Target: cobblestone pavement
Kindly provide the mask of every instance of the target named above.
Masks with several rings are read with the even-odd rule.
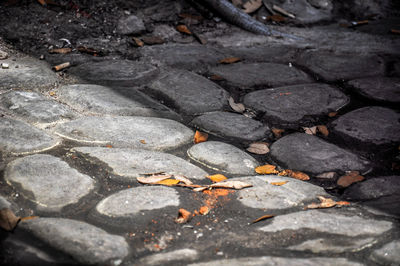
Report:
[[[0,140],[0,209],[9,208],[19,217],[39,216],[21,221],[12,233],[1,232],[1,259],[4,265],[69,265],[73,264],[126,265],[400,265],[400,180],[399,171],[400,115],[398,111],[400,100],[400,40],[398,36],[369,34],[333,25],[282,29],[305,38],[299,41],[255,35],[222,23],[229,30],[227,35],[218,29],[203,34],[209,43],[202,45],[193,40],[187,43],[173,41],[134,49],[137,57],[129,59],[118,54],[92,58],[80,53],[46,55],[46,60],[18,52],[4,41],[0,42]],[[197,192],[185,187],[140,184],[136,179],[144,174],[159,172],[185,176],[196,184],[211,184],[206,176],[218,173],[253,185],[239,190],[216,189]],[[273,164],[279,168],[305,172],[312,178],[307,181],[276,175],[258,175],[254,169],[262,164]],[[310,203],[319,202],[318,196],[350,201],[349,205],[324,209],[305,209]],[[338,185],[338,178],[347,171],[358,171],[366,179],[347,187]],[[246,149],[252,142],[269,142],[270,152],[265,155],[250,153]],[[196,214],[186,224],[175,223],[180,208]],[[195,130],[209,133],[209,141],[193,144]],[[306,134],[303,127],[326,125],[329,132],[321,130],[314,135]],[[73,62],[72,66],[61,72],[54,72],[50,66],[67,61]],[[235,111],[229,103],[230,98],[246,107],[242,112]],[[238,56],[240,63],[220,64],[220,59]],[[253,224],[254,219],[268,214],[276,216]],[[207,206],[210,211],[204,215],[198,214],[201,206]],[[282,136],[276,136],[276,129],[284,129]],[[165,28],[174,31],[168,24],[160,24]],[[273,184],[288,181],[279,187]]]

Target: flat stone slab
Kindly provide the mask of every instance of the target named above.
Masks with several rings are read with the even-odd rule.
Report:
[[[105,60],[98,62],[90,62],[79,65],[68,70],[68,73],[79,78],[83,82],[105,85],[116,86],[138,86],[147,82],[159,74],[157,67],[145,62],[126,60]]]
[[[181,249],[168,252],[158,253],[159,254],[150,255],[141,259],[140,262],[141,265],[165,265],[166,263],[170,263],[174,261],[178,262],[181,261],[185,261],[186,263],[189,261],[197,260],[199,256],[199,255],[197,251],[193,249],[185,248],[186,249]]]
[[[93,114],[102,114],[126,116],[138,116],[161,117],[179,120],[180,116],[168,108],[135,89],[131,88],[114,88],[90,84],[77,84],[73,85],[68,85],[60,87],[57,91],[58,99],[78,111]]]
[[[303,202],[317,199],[317,196],[329,196],[322,187],[316,186],[309,183],[291,178],[271,175],[265,175],[263,176],[252,176],[237,178],[234,179],[250,183],[254,186],[252,187],[244,189],[237,192],[237,198],[241,203],[250,208],[269,209],[283,209],[303,205]],[[287,183],[281,186],[272,185],[271,182],[281,182],[284,181],[288,181]]]
[[[293,61],[296,53],[296,49],[287,45],[272,45],[268,43],[264,45],[258,45],[247,47],[243,47],[241,46],[237,47],[233,47],[228,50],[231,56],[246,60],[253,62],[263,62],[286,63]]]
[[[6,208],[10,208],[11,204],[11,203],[7,201],[4,197],[0,196],[0,210]]]
[[[281,165],[286,168],[317,174],[334,171],[344,172],[342,171],[357,170],[363,172],[369,169],[369,165],[367,161],[363,160],[358,156],[335,145],[327,142],[315,136],[302,133],[294,133],[281,138],[272,144],[270,148],[270,156]]]
[[[71,119],[76,117],[76,113],[73,112],[70,108],[55,101],[47,98],[42,95],[35,92],[15,91],[11,91],[11,92],[0,95],[0,108],[2,107],[7,110],[8,110],[14,115],[30,123],[40,124],[45,123],[51,123],[56,122],[63,119]]]
[[[190,158],[199,163],[204,165],[209,168],[219,171],[225,172],[231,174],[250,175],[255,173],[254,170],[259,165],[258,161],[248,154],[240,149],[232,145],[221,142],[215,141],[207,141],[195,145],[190,148],[187,152]]]
[[[47,150],[53,148],[59,144],[59,139],[55,137],[49,135],[45,132],[26,123],[12,119],[4,117],[0,117],[0,151],[17,155],[22,154],[26,154],[35,153]]]
[[[319,238],[305,241],[297,245],[291,246],[288,248],[289,250],[306,251],[310,251],[314,253],[320,253],[329,252],[336,253],[353,252],[357,252],[364,249],[369,247],[377,243],[377,240],[373,238],[357,239],[349,239],[345,241],[341,241],[337,239],[326,238]]]
[[[400,176],[381,176],[372,178],[359,183],[354,184],[350,187],[345,190],[343,196],[349,199],[358,200],[368,200],[377,199],[383,197],[387,197],[396,194],[400,195]]]
[[[372,252],[370,258],[377,263],[382,264],[394,265],[398,265],[400,258],[399,249],[400,251],[400,242],[399,240],[395,240],[385,245],[379,249]]]
[[[369,99],[381,102],[396,103],[400,103],[400,78],[378,77],[369,78],[357,79],[349,81],[348,84],[352,86],[357,93]]]
[[[22,57],[24,58],[19,58],[14,61],[10,58],[0,61],[9,65],[8,69],[0,69],[0,89],[18,89],[16,88],[24,89],[37,90],[42,88],[46,88],[53,87],[58,81],[56,73],[52,71],[50,67],[46,62],[27,57]]]
[[[56,157],[44,154],[36,154],[17,159],[8,164],[5,173],[5,180],[10,184],[22,188],[24,197],[37,204],[38,209],[44,211],[49,211],[54,212],[59,211],[64,207],[68,205],[77,203],[82,198],[90,193],[95,187],[95,181],[90,177],[80,173],[75,169],[71,168],[67,163]]]
[[[239,114],[227,112],[212,112],[199,116],[192,120],[191,124],[202,129],[203,130],[212,134],[220,136],[233,138],[246,141],[251,141],[260,140],[265,138],[269,138],[271,134],[269,127],[260,122],[250,118],[244,116]]]
[[[345,114],[332,122],[332,133],[337,135],[344,139],[349,145],[354,146],[358,144],[370,144],[378,146],[383,145],[394,145],[400,141],[400,113],[384,107],[373,106],[371,107],[364,107]]]
[[[126,117],[118,116],[116,117],[85,117],[62,124],[58,125],[55,129],[55,133],[67,139],[73,140],[82,143],[89,144],[112,145],[113,147],[136,148],[152,150],[162,150],[176,148],[192,141],[193,135],[193,131],[182,124],[175,121],[161,118],[147,117]]]
[[[153,151],[130,149],[91,147],[78,147],[71,150],[87,155],[88,159],[95,158],[107,164],[112,169],[112,173],[119,177],[115,177],[120,181],[131,182],[136,180],[136,178],[142,176],[147,173],[153,173],[164,172],[170,174],[184,175],[190,179],[204,179],[208,174],[207,172],[183,159],[173,155],[165,153]]]
[[[336,234],[354,237],[364,235],[378,236],[392,228],[392,223],[387,221],[370,219],[356,215],[342,214],[338,211],[334,212],[330,212],[317,210],[307,210],[305,211],[297,212],[284,215],[280,215],[273,218],[269,224],[258,229],[265,232],[276,232],[284,230],[292,230],[311,229],[319,232]]]
[[[264,85],[265,86],[274,87],[278,86],[312,82],[312,79],[307,74],[296,68],[285,64],[269,63],[234,63],[236,64],[220,65],[210,69],[211,74],[220,76],[225,79],[230,86],[239,87],[239,88],[246,87],[246,88],[251,87]]]
[[[330,81],[355,79],[356,78],[384,75],[384,71],[385,67],[383,59],[375,55],[367,55],[339,53],[333,53],[329,51],[306,51],[298,57],[297,63],[308,68],[313,72],[321,77],[325,80]]]
[[[150,93],[167,104],[178,110],[181,113],[192,115],[201,114],[207,112],[222,110],[223,107],[227,105],[229,94],[222,87],[203,77],[194,73],[184,70],[169,70],[161,74],[158,79],[147,86],[145,92]]]
[[[67,254],[80,263],[84,264],[109,265],[119,265],[128,254],[130,249],[125,239],[120,236],[110,234],[103,230],[87,223],[70,219],[56,218],[37,218],[35,219],[27,220],[20,223],[19,227],[31,233],[36,237],[50,246]]]
[[[278,126],[291,126],[306,122],[311,122],[316,120],[320,117],[334,111],[338,110],[344,106],[349,102],[349,98],[339,90],[326,84],[305,84],[275,88],[260,90],[247,94],[244,98],[243,102],[246,106],[258,111],[265,113],[264,118],[270,123],[280,124]]]

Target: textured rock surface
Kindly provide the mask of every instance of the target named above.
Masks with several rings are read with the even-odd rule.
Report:
[[[374,251],[371,255],[371,258],[377,263],[383,263],[393,265],[397,265],[400,260],[400,256],[398,251],[400,250],[400,241],[397,240],[389,243],[385,245],[379,249]]]
[[[353,185],[347,189],[344,194],[345,197],[355,200],[364,200],[377,199],[377,198],[390,196],[394,194],[400,195],[400,176],[382,176],[369,179],[364,181]]]
[[[396,78],[380,77],[379,78],[375,77],[376,78],[368,78],[352,80],[347,83],[352,86],[357,93],[372,100],[393,103],[400,103],[400,78]]]
[[[305,241],[297,245],[291,246],[287,249],[293,250],[304,251],[308,250],[314,253],[332,252],[333,253],[356,252],[360,251],[373,245],[378,241],[373,238],[358,239],[354,240],[342,241],[333,241],[330,239],[318,238],[320,239],[314,239]]]

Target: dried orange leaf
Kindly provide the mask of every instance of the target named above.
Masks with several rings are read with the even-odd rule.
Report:
[[[273,14],[275,15],[267,16],[267,21],[282,22],[286,21],[286,18],[278,14]]]
[[[237,57],[229,57],[227,58],[222,59],[218,62],[221,64],[230,64],[235,63],[241,61],[241,59]]]
[[[191,212],[188,211],[182,208],[180,210],[179,208],[178,216],[175,220],[176,223],[184,223],[188,222],[191,218],[192,217]]]
[[[318,198],[320,201],[320,203],[314,203],[310,204],[305,208],[309,209],[324,208],[330,208],[336,206],[338,203],[332,199],[330,198],[326,198],[322,196],[318,196]],[[343,203],[342,205],[344,205]]]
[[[177,184],[181,181],[174,179],[166,179],[162,180],[156,183],[157,184],[165,185],[168,186],[172,186]]]
[[[203,206],[199,209],[199,213],[202,215],[207,215],[209,212],[210,211],[208,206]]]
[[[195,144],[207,141],[208,137],[208,135],[209,134],[198,131],[196,131],[194,137],[194,142]]]
[[[146,141],[145,140],[141,140],[139,141],[143,144],[146,144]]]
[[[51,96],[56,96],[56,92],[54,91],[50,91],[49,94]]]
[[[265,142],[254,142],[253,144],[252,142],[246,150],[249,152],[256,154],[265,154],[269,153],[269,143]]]
[[[66,54],[72,52],[72,48],[56,48],[54,49],[50,49],[48,52],[51,54]]]
[[[143,177],[137,177],[137,181],[140,183],[145,184],[155,184],[163,180],[167,179],[171,177],[171,175],[153,175],[155,176]]]
[[[306,181],[304,180],[308,180],[311,178],[308,175],[302,172],[298,171],[288,170],[289,169],[285,170],[289,177],[295,178],[296,179]]]
[[[175,28],[180,32],[186,34],[191,35],[192,33],[188,28],[186,25],[179,25]]]
[[[216,175],[207,176],[207,178],[208,178],[213,182],[215,183],[220,182],[228,179],[225,176],[221,174],[214,174]]]
[[[350,205],[350,202],[344,201],[340,201],[336,202],[337,206]]]
[[[21,221],[31,220],[34,219],[39,218],[39,216],[29,216],[21,218]]]
[[[263,220],[269,219],[275,216],[276,215],[264,215],[258,218],[251,222],[253,223],[253,224]]]
[[[338,179],[337,184],[342,187],[347,187],[354,183],[364,180],[364,177],[360,175],[358,171],[349,171],[347,174],[342,176]]]
[[[216,81],[221,81],[226,79],[221,76],[217,75],[212,75],[210,78],[211,80]]]
[[[134,37],[132,37],[132,39],[134,42],[135,46],[139,47],[143,47],[144,46],[144,42],[138,38]]]
[[[327,127],[324,125],[318,125],[317,128],[320,133],[324,136],[327,137],[329,135],[329,131]]]
[[[290,181],[282,181],[280,182],[270,182],[269,184],[276,186],[281,186],[289,182]]]
[[[248,187],[252,187],[252,184],[251,184],[236,180],[232,180],[228,181],[225,181],[212,184],[208,187],[217,188],[227,188],[240,189]]]
[[[189,179],[182,175],[174,175],[174,177],[177,181],[178,180],[186,185],[191,185],[194,183],[189,180]]]
[[[243,4],[243,8],[245,13],[250,13],[254,12],[262,6],[262,0],[250,0]]]
[[[244,112],[246,108],[245,107],[242,103],[235,103],[234,99],[231,97],[229,97],[228,101],[230,106],[235,112],[242,113]]]
[[[259,174],[275,174],[279,172],[276,170],[276,166],[267,164],[268,165],[259,166],[255,168],[255,172]]]
[[[327,114],[329,115],[327,116],[331,117],[335,117],[337,114],[337,112],[331,112]]]
[[[275,137],[276,139],[277,137],[277,139],[281,137],[283,132],[284,132],[284,129],[272,128],[271,130],[273,133]]]
[[[313,127],[303,127],[304,130],[306,134],[313,135],[315,135],[317,131],[317,127],[315,126]]]
[[[113,148],[113,146],[109,144],[107,144],[106,147],[109,148]]]
[[[0,228],[1,228],[7,231],[12,231],[16,226],[20,220],[20,217],[15,216],[15,215],[10,209],[6,208],[0,210]]]

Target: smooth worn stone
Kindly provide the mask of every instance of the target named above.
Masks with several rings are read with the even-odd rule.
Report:
[[[273,266],[280,265],[303,266],[318,266],[322,265],[327,266],[362,266],[363,264],[348,260],[345,258],[327,258],[323,257],[301,258],[290,258],[280,257],[264,256],[262,257],[246,257],[231,259],[224,259],[197,263],[189,264],[189,266],[249,266]]]
[[[285,0],[278,5],[288,12],[296,16],[296,20],[302,23],[314,23],[329,20],[331,20],[333,15],[332,13],[333,9],[333,5],[331,0],[325,0],[321,1],[315,0],[309,1],[311,0],[296,0],[298,1]]]
[[[400,261],[400,252],[399,254],[400,246],[400,240],[395,240],[385,245],[379,249],[373,251],[370,257],[372,260],[379,264],[390,265],[398,265]]]
[[[31,233],[36,237],[50,246],[67,254],[80,263],[87,265],[119,265],[128,254],[130,249],[125,239],[120,236],[110,234],[103,230],[87,223],[71,219],[55,218],[38,218],[27,220],[20,223],[19,227]]]
[[[86,112],[90,114],[103,114],[127,116],[135,116],[164,117],[179,120],[180,116],[168,108],[135,89],[131,88],[114,88],[90,84],[76,84],[74,85],[68,85],[60,87],[57,91],[57,95],[59,100],[67,104],[80,112]]]
[[[14,61],[11,59],[6,59],[1,61],[1,63],[5,63],[9,65],[9,69],[0,69],[0,89],[16,89],[18,88],[23,89],[38,90],[42,88],[49,88],[54,86],[57,82],[57,75],[52,71],[50,67],[46,62],[27,57],[22,57],[24,58],[19,58]]]
[[[145,257],[140,260],[140,264],[143,265],[164,265],[167,263],[183,261],[188,262],[188,261],[192,261],[198,259],[199,255],[197,251],[193,249],[185,248],[186,249],[181,249],[168,252],[159,253]]]
[[[112,173],[118,176],[117,179],[121,181],[136,181],[136,178],[142,176],[147,173],[155,173],[164,172],[170,174],[183,175],[190,179],[204,179],[208,174],[207,172],[183,159],[173,155],[165,153],[153,151],[129,149],[90,147],[79,147],[72,150],[76,151],[97,159],[107,164],[112,169]]]
[[[121,147],[126,148],[137,148],[151,150],[162,150],[176,148],[192,141],[193,135],[193,131],[182,124],[175,121],[161,118],[147,117],[119,117],[88,117],[82,118],[58,125],[55,129],[55,133],[67,139],[87,144],[92,144],[111,145],[117,148]]]
[[[228,92],[218,85],[199,75],[185,70],[169,70],[160,75],[158,79],[151,83],[146,87],[145,92],[152,94],[155,97],[163,101],[168,105],[170,105],[181,113],[192,115],[200,114],[213,111],[222,110],[223,107],[227,105],[229,95]]]
[[[283,209],[292,207],[302,205],[304,201],[308,201],[316,199],[319,196],[328,196],[324,189],[318,186],[313,185],[306,182],[286,177],[270,175],[263,176],[252,176],[237,178],[234,180],[240,180],[253,185],[254,186],[237,192],[237,198],[241,203],[250,208],[269,209]],[[282,182],[287,180],[287,183],[281,186],[272,185],[273,182]]]
[[[254,174],[254,169],[259,165],[258,161],[248,154],[232,145],[221,142],[215,141],[207,141],[195,145],[190,148],[187,153],[191,159],[212,169],[219,171],[225,172],[231,174],[238,174],[245,175]]]
[[[354,110],[339,117],[339,118],[332,122],[332,133],[339,136],[347,142],[351,146],[359,145],[361,149],[367,148],[371,145],[379,146],[382,145],[394,145],[400,141],[400,113],[384,107],[373,106],[371,107],[366,107]]]
[[[400,78],[378,77],[374,77],[372,78],[368,78],[352,80],[347,83],[352,86],[357,93],[367,98],[375,101],[393,103],[400,103]]]
[[[339,90],[331,86],[324,84],[305,84],[275,88],[261,90],[250,93],[245,96],[243,102],[246,106],[255,110],[265,113],[264,118],[270,123],[278,124],[281,127],[298,125],[298,123],[313,122],[319,117],[326,115],[330,112],[337,111],[349,102],[349,98]]]
[[[58,145],[60,141],[58,138],[49,135],[43,131],[32,126],[24,122],[19,121],[3,117],[0,117],[0,151],[17,155],[22,154],[36,153],[50,149]]]
[[[383,197],[387,197],[396,194],[400,195],[400,176],[378,176],[380,177],[375,177],[364,181],[359,183],[354,184],[350,187],[346,189],[343,195],[345,197],[348,199],[359,200],[368,200],[377,199]]]
[[[254,141],[263,139],[271,137],[271,132],[268,126],[265,125],[260,122],[242,115],[234,113],[226,112],[212,112],[214,113],[209,113],[199,116],[192,120],[191,124],[202,129],[207,132],[220,136],[233,138],[246,141]]]
[[[270,156],[285,168],[313,173],[313,174],[317,174],[334,171],[344,172],[343,171],[357,170],[363,172],[367,171],[369,168],[369,163],[356,155],[333,144],[327,142],[315,136],[302,133],[294,133],[281,138],[272,144],[270,150]]]
[[[36,154],[17,159],[8,164],[5,174],[5,180],[9,183],[15,186],[20,187],[27,192],[20,192],[29,200],[36,203],[39,210],[48,211],[59,211],[64,207],[68,205],[77,203],[82,198],[90,193],[95,188],[95,181],[90,177],[79,172],[75,169],[71,168],[67,163],[56,157],[44,154]]]
[[[159,73],[158,68],[148,63],[139,61],[123,60],[106,60],[98,62],[91,62],[79,65],[68,70],[68,73],[79,78],[80,81],[87,83],[115,86],[139,86],[155,78]]]
[[[146,210],[152,210],[161,209],[168,206],[179,206],[180,202],[178,192],[173,188],[162,186],[144,186],[123,190],[109,196],[98,203],[95,210],[100,214],[114,218],[123,218],[127,216],[137,215]]]
[[[134,15],[130,15],[130,16],[122,18],[119,19],[117,27],[117,30],[119,34],[127,35],[134,34],[139,34],[144,31],[146,30],[143,20]]]
[[[10,208],[11,204],[11,203],[7,201],[4,197],[0,196],[0,210],[6,208]]]
[[[332,82],[338,80],[346,80],[364,77],[376,76],[384,74],[385,67],[383,59],[375,55],[367,55],[339,53],[333,53],[329,51],[307,51],[300,55],[297,61],[299,65],[302,65],[308,68],[313,72],[323,78],[324,80]]]
[[[234,57],[237,57],[243,60],[254,62],[263,62],[286,63],[291,62],[295,59],[296,49],[287,45],[276,45],[266,44],[264,45],[257,45],[249,47],[233,47],[228,50],[230,55]]]
[[[267,86],[271,87],[303,83],[308,83],[313,80],[305,73],[292,66],[283,64],[271,63],[237,63],[233,64],[221,65],[211,68],[210,72],[211,74],[220,76],[227,81],[228,84],[235,87],[244,88],[259,86]]]
[[[12,91],[2,95],[0,95],[0,107],[7,109],[15,115],[24,120],[30,123],[51,123],[56,122],[63,119],[70,119],[76,116],[73,111],[66,106],[59,103],[53,100],[51,100],[35,92],[16,91]]]
[[[336,253],[353,252],[357,252],[364,249],[372,246],[377,243],[377,240],[373,238],[357,239],[350,239],[343,241],[335,239],[327,238],[328,239],[322,238],[308,240],[297,245],[291,246],[288,248],[289,250],[306,251],[310,251],[314,253],[320,253],[329,252]]]
[[[378,236],[391,229],[392,229],[392,223],[387,221],[370,219],[365,217],[354,215],[344,214],[340,214],[340,211],[333,212],[329,212],[317,210],[307,210],[305,211],[297,212],[274,217],[271,223],[265,226],[259,228],[259,230],[266,232],[276,232],[284,230],[294,230],[311,229],[318,232],[331,233],[353,237],[363,235],[371,235]]]

